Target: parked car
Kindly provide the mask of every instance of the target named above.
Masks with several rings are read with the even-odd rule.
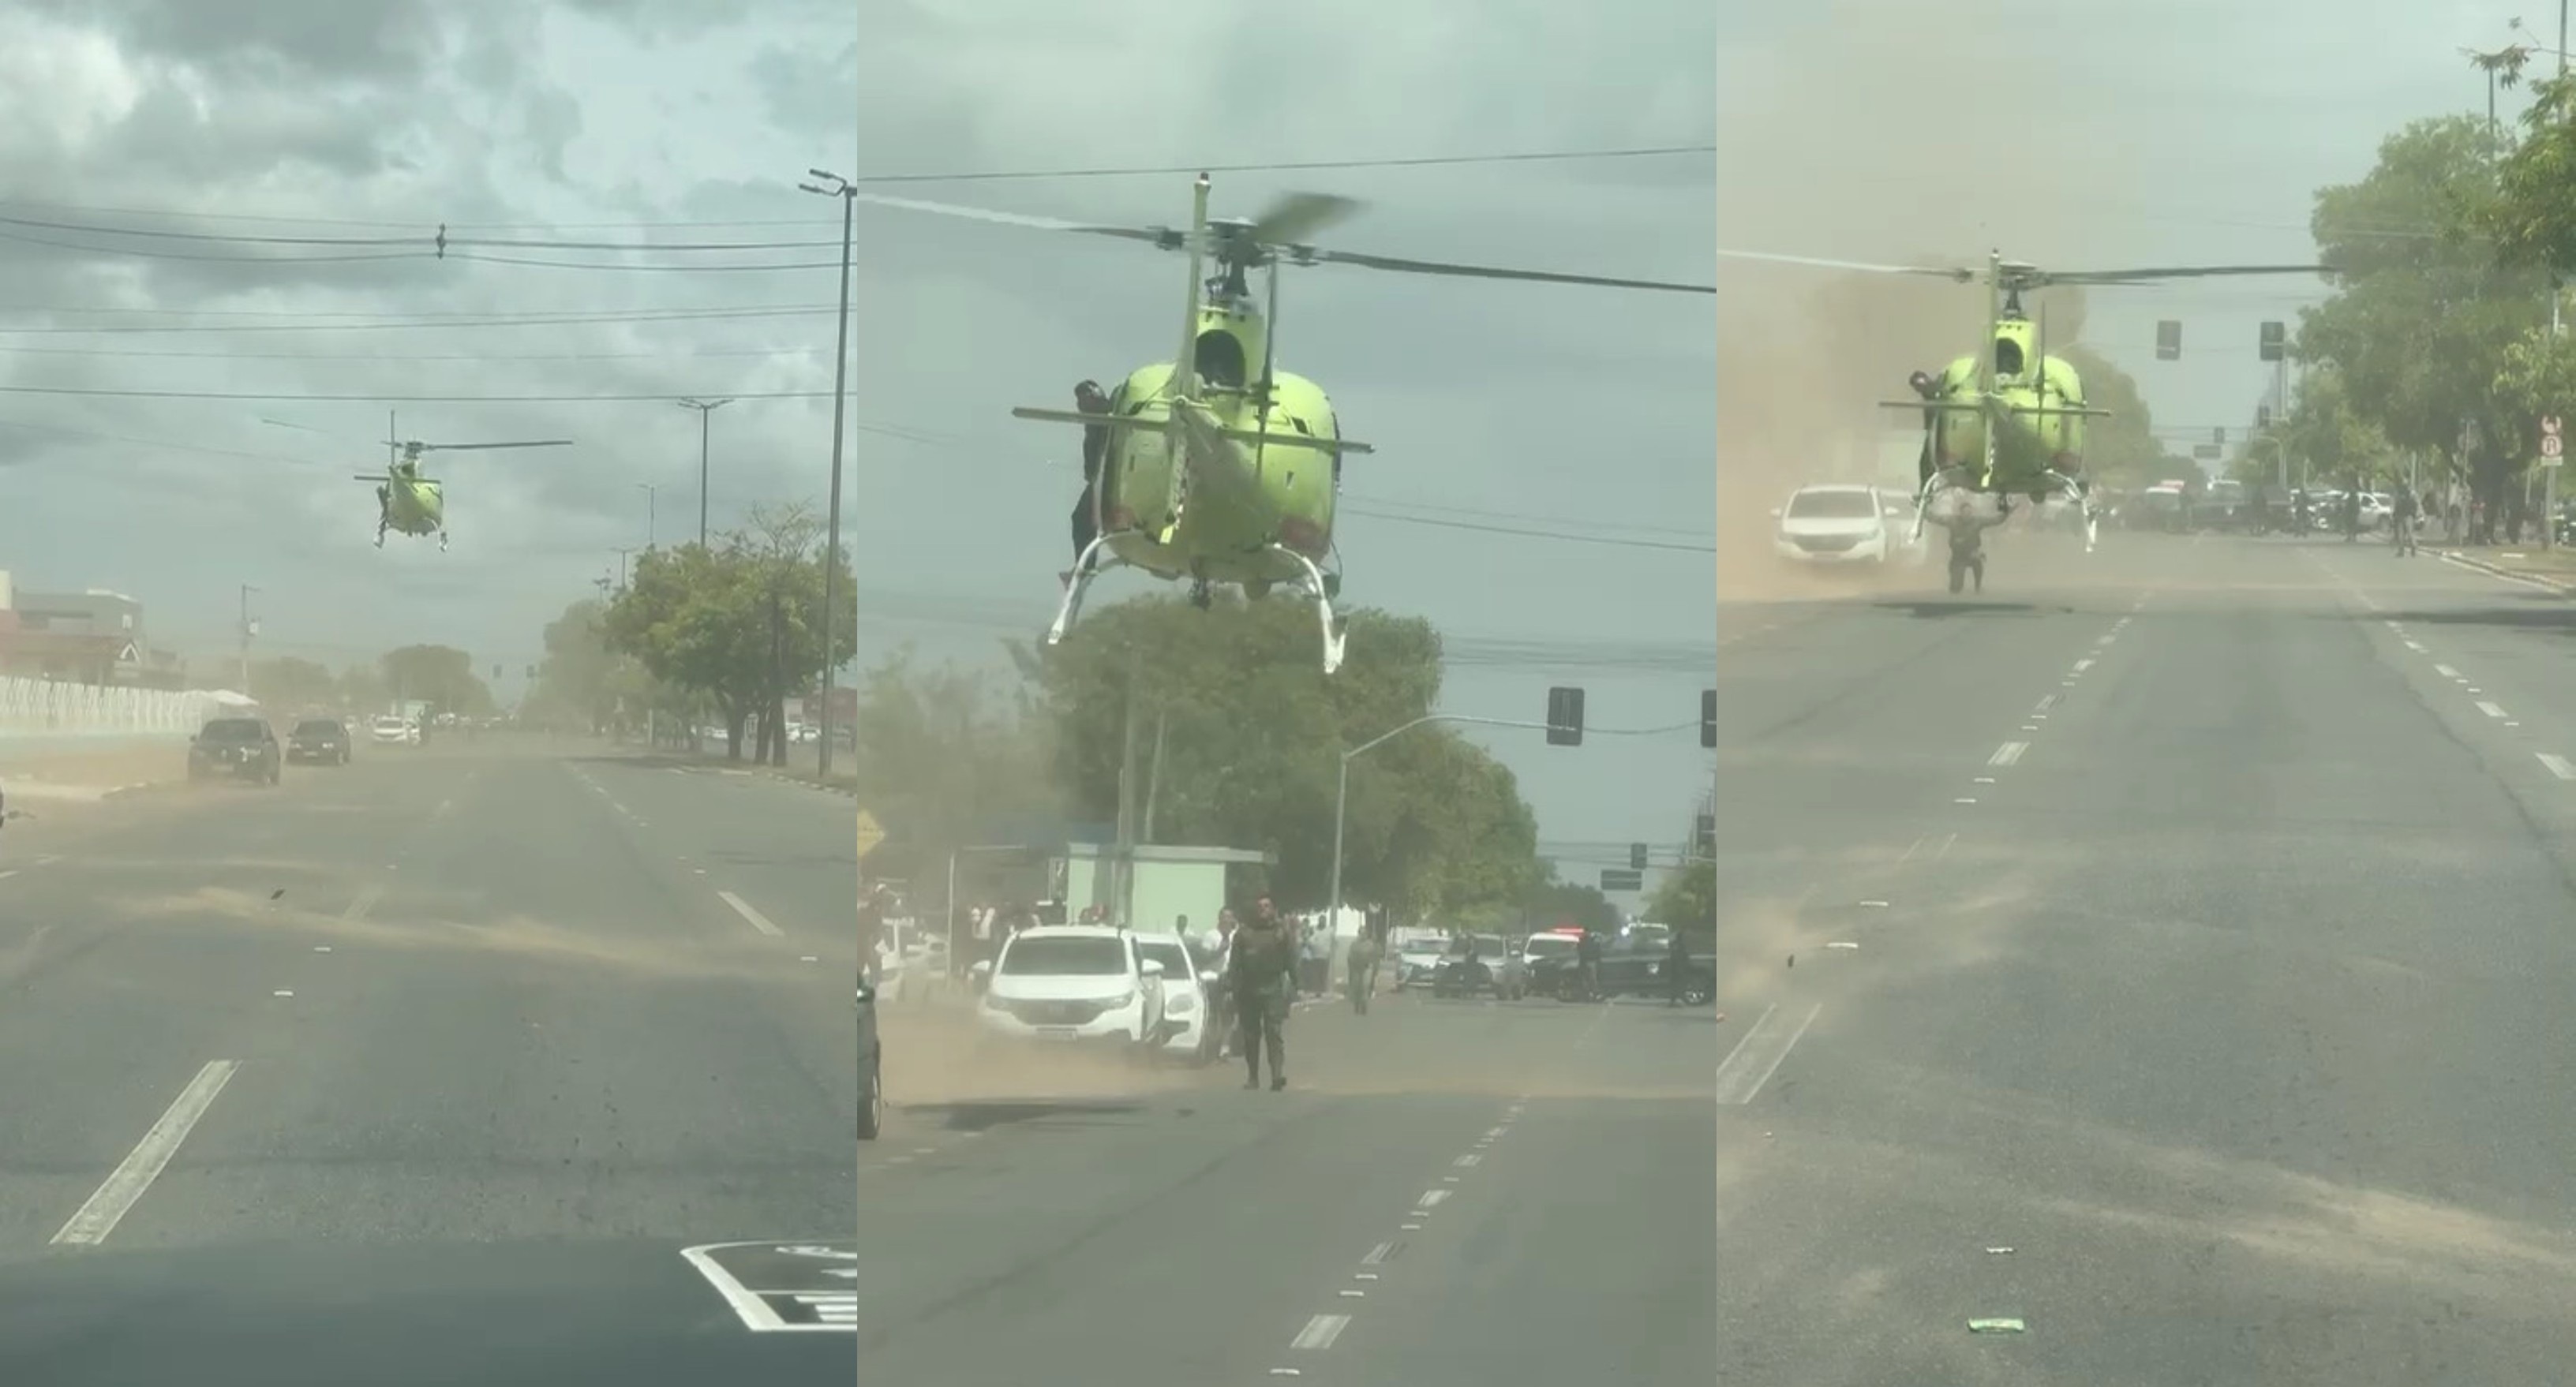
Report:
[[[876,992],[861,971],[856,977],[856,1002],[858,1046],[859,1082],[856,1135],[859,1140],[876,1140],[880,1135],[884,1110],[881,1080],[881,1053],[876,1014]]]
[[[268,722],[258,717],[225,717],[209,720],[191,740],[189,751],[188,778],[193,783],[217,778],[242,779],[273,786],[280,782],[283,757],[280,744]]]
[[[1146,931],[1136,934],[1135,941],[1141,959],[1162,964],[1161,983],[1165,1021],[1164,1054],[1195,1064],[1207,1064],[1222,1056],[1226,1039],[1213,1020],[1212,991],[1221,978],[1211,960],[1201,958],[1197,949],[1182,937]]]

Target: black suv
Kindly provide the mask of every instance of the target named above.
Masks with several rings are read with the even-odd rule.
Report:
[[[266,785],[277,785],[281,779],[282,748],[267,721],[253,717],[225,717],[207,722],[191,741],[189,755],[189,780],[194,783],[217,777],[247,779]]]
[[[288,761],[335,765],[347,765],[351,755],[351,736],[345,724],[338,719],[311,718],[300,721],[291,732],[286,743],[285,757]]]

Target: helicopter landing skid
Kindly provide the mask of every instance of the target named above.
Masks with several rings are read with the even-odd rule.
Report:
[[[443,529],[438,533],[439,545],[442,552],[446,552],[449,547],[449,536]]]
[[[1060,644],[1077,617],[1089,584],[1106,569],[1094,565],[1095,557],[1105,545],[1108,536],[1104,534],[1093,539],[1080,553],[1066,580],[1064,594],[1059,610],[1045,637],[1045,644],[1050,647]],[[1114,558],[1109,567],[1118,566]]]
[[[1274,543],[1266,546],[1267,551],[1293,560],[1304,570],[1308,586],[1317,607],[1323,642],[1323,672],[1329,676],[1337,671],[1343,662],[1347,632],[1334,610],[1333,585],[1310,558],[1284,546]]]

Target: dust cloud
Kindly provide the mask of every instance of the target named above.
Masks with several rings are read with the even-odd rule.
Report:
[[[1981,266],[1989,250],[2038,261],[2083,240],[2090,190],[2119,184],[2118,165],[2052,114],[2083,103],[2080,82],[2046,63],[2010,59],[2045,15],[2031,4],[1980,0],[1936,8],[1885,0],[1832,0],[1806,9],[1793,31],[1720,51],[1719,248],[1887,265]],[[1878,407],[1910,397],[1908,374],[1937,368],[1974,347],[1987,306],[1983,289],[1944,280],[1719,259],[1717,582],[1720,601],[1792,600],[1866,586],[1924,587],[1925,574],[1895,570],[1871,577],[1784,572],[1770,551],[1770,510],[1804,482],[1869,478],[1911,487],[1920,414]],[[2025,301],[2055,343],[2077,341],[2085,313],[2079,293],[2065,289]],[[2045,170],[2044,192],[2012,170]]]

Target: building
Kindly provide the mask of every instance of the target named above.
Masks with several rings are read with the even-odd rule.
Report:
[[[173,653],[149,648],[140,601],[103,588],[74,593],[48,593],[18,589],[8,573],[0,570],[0,676],[115,687],[177,689],[185,687],[185,664]]]

